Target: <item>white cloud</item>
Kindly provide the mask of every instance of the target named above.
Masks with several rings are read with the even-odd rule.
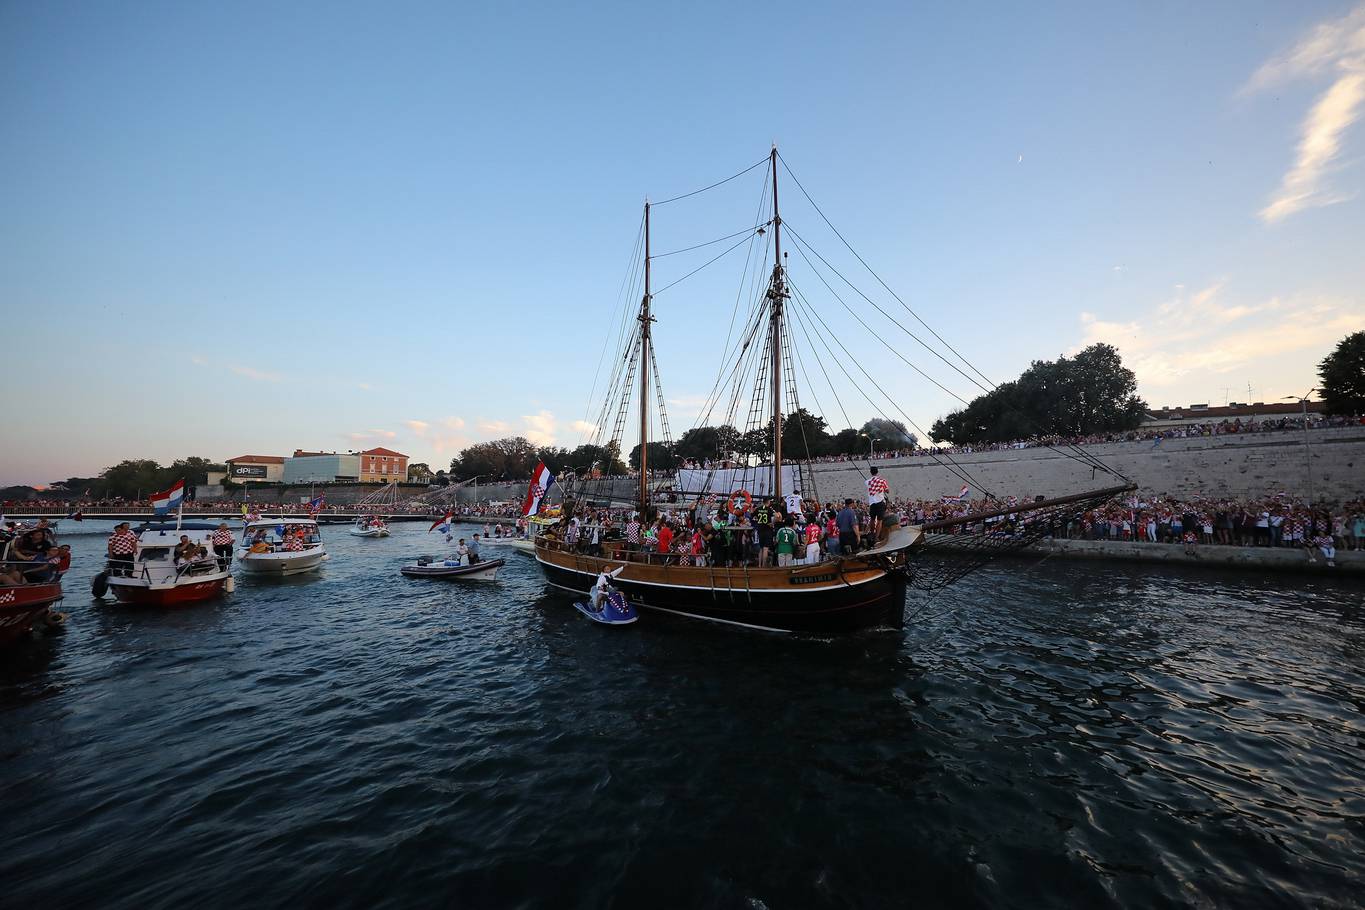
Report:
[[[365,382],[358,382],[354,384],[358,390],[369,390],[372,388],[370,384]]]
[[[1268,400],[1311,380],[1317,361],[1341,337],[1365,322],[1365,308],[1360,301],[1311,297],[1277,298],[1248,302],[1227,299],[1227,283],[1220,280],[1189,296],[1180,285],[1174,298],[1138,309],[1130,321],[1106,321],[1090,313],[1081,313],[1082,341],[1078,347],[1101,341],[1115,345],[1138,378],[1140,392],[1154,405],[1221,400],[1215,393],[1226,387],[1243,388],[1249,380],[1258,389],[1257,400]]]
[[[282,374],[257,369],[248,366],[238,365],[234,365],[229,368],[234,373],[255,381],[274,382],[280,382],[283,378]]]
[[[209,361],[201,355],[195,354],[190,356],[190,360],[192,364],[200,366],[209,366]]]
[[[1301,124],[1295,160],[1268,203],[1258,213],[1262,221],[1272,224],[1304,209],[1329,205],[1350,197],[1324,188],[1325,179],[1342,153],[1345,132],[1358,119],[1365,104],[1365,3],[1340,19],[1318,25],[1291,50],[1268,61],[1250,79],[1243,92],[1256,92],[1297,79],[1315,77],[1331,71],[1334,75],[1332,84],[1319,96]]]
[[[509,426],[505,421],[499,420],[491,420],[480,418],[477,424],[477,428],[481,431],[489,433],[504,433],[509,430]]]
[[[429,422],[413,419],[405,421],[406,426],[416,435],[420,437],[425,435],[430,426]]]
[[[378,439],[391,440],[397,436],[396,432],[382,429],[369,429],[364,431],[352,432],[345,437],[355,442],[362,442],[368,440]]]
[[[465,419],[458,417],[447,417],[442,420],[442,424],[449,429],[463,429],[466,425]]]
[[[670,415],[685,416],[695,416],[701,413],[701,409],[708,403],[708,399],[705,395],[694,394],[683,394],[666,400]]]
[[[583,420],[579,419],[570,424],[573,430],[581,434],[593,434],[597,432],[598,428],[596,424]]]
[[[542,409],[536,415],[523,415],[522,419],[525,427],[525,437],[534,444],[546,446],[553,445],[556,439],[557,421],[553,414],[547,410]]]

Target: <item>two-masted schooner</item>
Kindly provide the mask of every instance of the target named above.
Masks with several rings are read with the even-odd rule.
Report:
[[[888,515],[888,523],[871,547],[814,563],[778,567],[747,565],[696,565],[692,559],[658,558],[618,539],[588,549],[558,533],[541,534],[535,541],[535,556],[550,586],[579,594],[588,592],[601,572],[615,572],[614,582],[637,607],[763,630],[823,633],[902,625],[908,586],[916,580],[915,553],[926,548],[925,528],[899,525]],[[746,437],[765,436],[765,459],[718,460],[700,487],[680,491],[697,522],[741,490],[781,502],[791,486],[806,486],[803,495],[818,502],[808,460],[784,459],[785,418],[801,411],[796,389],[788,308],[794,296],[782,247],[784,225],[778,207],[778,153],[775,146],[768,156],[739,175],[767,164],[758,224],[719,240],[741,239],[725,252],[760,238],[772,254],[765,284],[750,281],[755,290],[742,333],[727,342],[720,375],[729,377],[731,419],[741,404],[741,381],[752,374]],[[650,203],[646,203],[637,245],[643,249],[639,305],[628,333],[623,325],[616,358],[617,377],[610,386],[596,427],[607,452],[619,452],[631,396],[638,392],[638,485],[631,507],[647,522],[667,497],[668,508],[677,508],[678,485],[665,494],[654,488],[650,462],[652,412],[658,410],[665,436],[668,427],[653,345],[653,302]],[[979,528],[979,534],[957,534],[957,542],[977,540],[964,559],[959,551],[950,570],[932,573],[934,580],[955,579],[996,552],[1040,537],[1041,522],[1020,521],[1020,512],[1041,516],[1059,508],[1080,508],[1106,499],[1124,486],[1009,509],[1012,533],[1003,541],[997,529],[988,534],[986,514],[937,523],[936,531]],[[596,498],[589,481],[568,485],[562,521],[567,523],[577,511],[624,503]],[[794,320],[808,339],[818,315],[802,303]],[[725,397],[720,380],[708,401],[712,409]],[[808,247],[797,237],[803,257]]]

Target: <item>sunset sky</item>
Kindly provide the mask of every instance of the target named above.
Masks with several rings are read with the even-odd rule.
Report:
[[[134,458],[213,457],[388,446],[441,468],[467,443],[510,433],[569,447],[583,440],[589,393],[646,197],[660,199],[713,183],[764,157],[773,142],[824,212],[903,300],[996,382],[1098,339],[1118,345],[1150,405],[1276,400],[1313,387],[1317,363],[1342,336],[1365,327],[1365,4],[1268,2],[912,8],[908,4],[751,6],[699,3],[650,10],[637,4],[84,3],[0,5],[0,282],[11,393],[0,449],[0,483],[46,483]],[[690,426],[713,381],[741,264],[721,262],[658,300],[658,354],[675,435]],[[655,249],[678,249],[744,228],[759,194],[758,173],[656,213]],[[926,427],[955,403],[847,330],[916,422]],[[783,215],[851,278],[858,267],[797,191],[783,189]],[[714,254],[705,250],[659,261],[655,286],[673,281]],[[792,253],[793,281],[817,285]],[[850,398],[855,421],[877,415]],[[970,398],[945,369],[934,377]]]

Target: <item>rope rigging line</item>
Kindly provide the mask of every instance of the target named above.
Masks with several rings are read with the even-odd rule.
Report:
[[[731,348],[727,339],[716,380],[702,407],[694,424],[694,429],[706,425],[725,391],[736,378],[736,374],[743,360],[749,353],[764,311],[764,299],[756,296],[750,307],[744,323],[745,328],[735,340],[735,346]],[[730,380],[726,381],[727,367],[733,360],[735,365],[729,368]],[[739,292],[743,292],[743,281]]]
[[[746,234],[755,234],[771,225],[771,221],[768,221],[706,242],[660,254],[653,254],[650,259],[655,260],[682,253],[688,252],[728,240]]]
[[[840,348],[847,357],[903,418],[923,436],[929,438],[928,434],[907,414],[857,360],[838,337],[828,327],[815,309],[788,277],[788,285],[793,291],[793,301],[797,301],[814,324],[818,323]],[[989,495],[993,495],[988,487],[978,481],[965,468],[948,457],[946,463],[930,448],[929,455],[938,464],[959,478]],[[829,347],[825,337],[819,336],[831,358],[854,386],[877,412],[882,410],[848,372],[843,363]]]
[[[635,243],[626,273],[623,276],[616,305],[613,309],[614,314],[624,309],[627,288],[634,286],[634,276],[638,275],[638,271],[635,267],[643,240],[644,218],[642,214],[637,231]],[[611,333],[604,333],[603,343],[594,375],[583,417],[584,424],[588,422],[603,364],[606,362],[606,352],[611,339]],[[617,320],[621,327],[617,333],[617,348],[618,352],[624,336],[624,320],[618,315]],[[580,430],[577,443],[581,445],[588,434]],[[612,359],[613,364],[617,358],[614,352]]]
[[[733,337],[736,319],[753,255],[755,237],[753,237],[746,253],[746,261],[741,273],[740,280],[727,329],[726,339],[722,346],[722,355],[715,382],[703,403],[703,408],[699,410],[697,422],[693,424],[694,429],[702,426],[701,420],[703,411],[708,414],[713,406],[711,399],[721,391],[720,384],[725,375],[725,365],[729,360],[731,352],[730,344]],[[766,179],[762,183],[760,198],[755,216],[755,220],[761,217],[767,198],[769,184]],[[769,240],[765,239],[761,262],[765,257]],[[749,321],[747,315],[744,325]]]
[[[805,249],[810,249],[805,241],[794,230],[790,230],[799,253],[836,300],[875,338],[898,358],[927,381],[939,389],[965,405],[970,404],[967,400],[938,382],[910,361],[893,346],[880,337],[833,289],[806,255]],[[1112,474],[1116,473],[1092,454],[1071,443],[1064,444],[1069,451],[1065,451],[1045,442],[1043,446],[1065,457],[1076,461],[1088,467]],[[818,253],[811,248],[811,252],[820,258]]]
[[[833,289],[806,255],[807,244],[794,230],[789,228],[798,252],[831,294],[874,338],[924,379],[945,393],[966,405],[968,400],[939,383],[902,354],[892,345],[884,339],[855,312]]]
[[[834,397],[844,418],[846,426],[852,429],[852,422],[828,374],[810,337],[809,331],[799,310],[792,308],[794,314],[808,345],[811,349],[813,358],[819,367],[827,385]],[[799,344],[794,344],[797,361],[816,404],[823,416],[825,410],[815,390],[815,385],[809,378],[801,353]],[[857,463],[853,461],[854,468],[865,481],[866,477]]]
[[[739,241],[714,257],[686,274],[652,293],[652,297],[657,298],[660,294],[691,277],[709,266],[725,256],[729,253],[748,242],[747,237]]]
[[[858,253],[832,223],[809,194],[779,152],[784,169],[829,228],[888,293],[937,340],[983,380],[989,388],[969,376],[903,325],[858,288],[824,258],[818,251],[806,244],[813,254],[851,288],[866,300],[890,321],[959,374],[985,392],[995,391],[999,387],[987,377],[940,335],[897,295]],[[1105,464],[1097,455],[1087,452],[1075,443],[1063,442],[1063,446],[1074,453],[1071,457],[1094,468],[1129,481],[1129,478]],[[1047,430],[1038,421],[1013,406],[1006,405],[1010,411],[1016,413],[1041,433]],[[1060,454],[1066,454],[1053,445],[1044,443],[1046,447]],[[795,238],[805,243],[795,230],[788,227]],[[1062,436],[1054,428],[1051,433]]]
[[[876,280],[928,331],[970,369],[978,375],[994,389],[994,383],[944,339],[902,300],[854,249],[828,218],[806,190],[779,152],[778,157],[787,173],[796,184],[804,196],[831,230]]]
[[[669,198],[659,202],[650,203],[655,207],[684,199],[708,191],[731,181],[769,162],[769,157],[765,156],[758,162],[731,176],[703,188]]]

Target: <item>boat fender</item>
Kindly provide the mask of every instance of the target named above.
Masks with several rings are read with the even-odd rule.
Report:
[[[96,575],[92,580],[91,586],[92,594],[96,599],[102,599],[108,591],[108,572],[106,571]]]
[[[57,629],[63,627],[66,623],[68,617],[66,613],[55,611],[49,611],[44,618],[43,622],[46,627],[50,629]]]
[[[229,575],[224,582],[224,591],[227,593],[233,593],[235,590],[235,578]]]
[[[738,511],[735,507],[737,498],[742,497],[744,500],[744,510],[748,511],[752,509],[752,496],[748,490],[742,489],[733,492],[727,502],[727,511],[738,515]]]

